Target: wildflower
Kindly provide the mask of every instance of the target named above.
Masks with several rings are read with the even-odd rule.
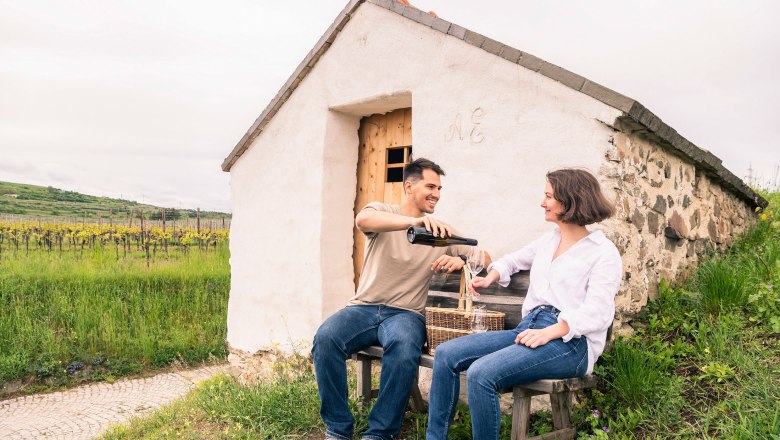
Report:
[[[596,408],[593,412],[593,417],[596,419],[600,418],[599,417],[599,412]]]
[[[607,426],[603,426],[602,429],[605,433],[610,433],[610,431],[608,427]]]

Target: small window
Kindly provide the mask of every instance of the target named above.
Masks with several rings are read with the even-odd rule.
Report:
[[[400,164],[404,163],[404,148],[397,148],[393,149],[388,149],[387,151],[388,153],[387,164]]]
[[[403,180],[403,168],[388,168],[387,171],[387,182],[402,182]]]
[[[387,150],[386,167],[386,182],[390,183],[393,182],[403,182],[403,168],[407,162],[408,163],[412,153],[412,146],[403,146],[405,147],[391,148]]]

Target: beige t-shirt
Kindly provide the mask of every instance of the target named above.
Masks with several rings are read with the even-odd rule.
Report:
[[[460,245],[445,247],[434,247],[422,245],[414,245],[408,242],[406,230],[380,233],[367,233],[363,268],[356,294],[350,301],[349,305],[385,305],[408,310],[423,314],[430,282],[432,275],[431,264],[443,254],[454,256],[467,254],[469,247]],[[363,209],[373,209],[379,211],[400,214],[400,206],[373,202],[366,205]]]

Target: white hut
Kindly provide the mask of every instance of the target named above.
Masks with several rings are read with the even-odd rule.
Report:
[[[369,200],[400,202],[400,169],[412,149],[415,157],[427,157],[441,164],[447,174],[436,215],[470,235],[497,257],[521,246],[548,229],[539,207],[546,171],[563,166],[583,166],[595,172],[618,205],[618,216],[600,225],[623,251],[626,279],[618,299],[617,325],[626,324],[654,294],[659,278],[671,278],[706,246],[724,244],[751,222],[754,207],[767,204],[711,154],[691,143],[638,102],[534,56],[393,0],[353,0],[348,4],[221,165],[231,176],[233,214],[230,245],[232,278],[228,315],[228,341],[234,354],[309,343],[319,324],[351,298],[362,259],[362,243],[355,238],[353,216]]]

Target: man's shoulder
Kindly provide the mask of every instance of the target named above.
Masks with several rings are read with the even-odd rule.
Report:
[[[384,202],[368,202],[361,210],[369,209],[384,212],[388,212],[398,214],[400,213],[400,207],[399,205],[383,203]]]

